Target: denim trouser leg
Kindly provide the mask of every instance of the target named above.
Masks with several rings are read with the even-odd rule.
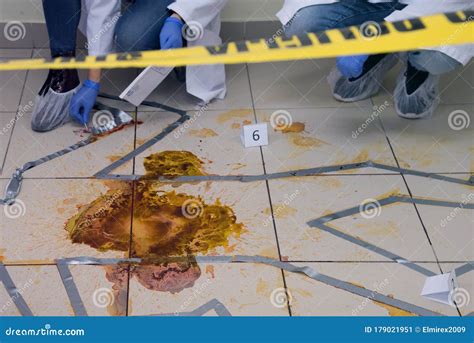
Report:
[[[81,0],[43,0],[43,6],[50,42],[51,55],[54,57],[75,52],[76,46],[76,36],[81,14]]]
[[[421,51],[408,52],[408,59],[412,66],[419,70],[425,71],[435,75],[439,75],[453,70],[463,65],[461,63],[447,55],[439,51],[429,50],[419,50]]]
[[[138,51],[159,49],[159,36],[164,22],[169,15],[169,10],[166,8],[174,1],[170,0],[135,0],[127,9],[118,22],[116,28],[116,43],[118,51]]]
[[[349,26],[354,25],[360,25],[367,21],[373,21],[380,22],[394,11],[404,7],[396,1],[387,3],[371,3],[358,0],[343,0],[336,3],[310,6],[300,9],[285,27],[285,34],[289,36],[329,29]]]

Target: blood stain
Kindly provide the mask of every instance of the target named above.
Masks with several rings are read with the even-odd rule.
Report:
[[[230,237],[239,237],[245,229],[243,224],[239,223],[232,209],[217,200],[213,203],[206,203],[202,198],[174,191],[163,191],[161,183],[149,179],[150,176],[156,177],[161,176],[174,177],[184,175],[205,175],[202,161],[190,152],[182,151],[167,151],[146,157],[144,163],[147,174],[144,179],[136,182],[115,182],[107,192],[88,204],[81,207],[76,215],[68,220],[65,227],[73,243],[88,245],[100,251],[128,251],[131,245],[131,256],[142,258],[143,264],[130,266],[128,270],[121,266],[114,266],[106,269],[107,279],[114,283],[114,291],[119,297],[124,292],[122,282],[123,273],[130,273],[130,277],[135,277],[145,288],[156,291],[176,293],[186,288],[192,287],[201,274],[201,270],[195,259],[194,255],[207,253],[218,247],[228,248]],[[122,307],[110,309],[113,314],[121,313]],[[130,224],[133,220],[132,241],[130,246]],[[176,257],[182,257],[176,262]]]
[[[218,136],[218,135],[214,130],[207,128],[204,128],[197,130],[198,129],[190,130],[190,134],[197,137],[202,138],[206,138]]]
[[[274,131],[279,131],[283,133],[299,133],[304,131],[305,129],[305,124],[301,122],[294,122],[290,125],[288,126],[284,126],[278,127],[280,126],[275,127]]]
[[[290,133],[292,136],[292,140],[293,144],[300,147],[311,148],[320,147],[324,145],[328,145],[330,144],[326,142],[313,137],[301,136],[294,133]]]

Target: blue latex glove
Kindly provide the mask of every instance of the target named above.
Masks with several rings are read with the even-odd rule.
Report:
[[[183,43],[182,30],[184,23],[180,19],[173,17],[168,17],[165,22],[160,33],[160,48],[164,50],[169,49],[179,48],[183,47]]]
[[[336,65],[341,74],[347,78],[355,78],[361,75],[363,70],[363,66],[365,62],[369,56],[367,55],[355,55],[353,56],[346,56],[337,58]]]
[[[100,87],[99,83],[97,83],[91,80],[86,80],[83,85],[79,90],[73,97],[71,101],[70,108],[70,114],[74,120],[82,124],[87,124],[89,120],[89,115],[95,104],[98,93],[99,93]]]

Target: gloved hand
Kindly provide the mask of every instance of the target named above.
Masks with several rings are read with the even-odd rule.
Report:
[[[346,56],[337,58],[336,65],[341,74],[347,78],[355,78],[361,75],[363,71],[363,66],[365,62],[369,56],[367,55],[355,55],[353,56]]]
[[[179,48],[183,47],[183,43],[182,30],[184,23],[180,19],[173,17],[168,17],[165,22],[160,33],[160,48],[164,50],[168,49]]]
[[[89,120],[89,115],[95,104],[98,93],[100,89],[100,84],[95,82],[91,80],[86,80],[83,85],[79,90],[73,97],[71,101],[70,108],[70,114],[74,120],[82,124],[87,124]]]

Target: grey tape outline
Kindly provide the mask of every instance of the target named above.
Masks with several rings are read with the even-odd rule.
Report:
[[[202,316],[210,311],[214,310],[218,316],[232,316],[229,310],[218,300],[214,298],[192,311],[188,312],[180,312],[170,313],[154,314],[150,316],[160,316],[164,317],[169,316]]]
[[[187,115],[181,115],[179,119],[168,126],[162,131],[157,135],[152,138],[139,147],[103,169],[96,173],[94,176],[99,179],[103,179],[124,180],[120,175],[113,175],[109,173],[135,157],[155,144],[163,139],[171,133],[175,129],[185,122],[191,118]]]
[[[68,264],[60,260],[57,260],[56,263],[58,271],[69,299],[75,315],[78,316],[88,316],[88,314],[76,285],[74,282],[73,277],[69,269]]]
[[[310,168],[289,171],[254,175],[213,175],[191,176],[182,176],[170,178],[164,177],[149,178],[164,183],[189,183],[213,181],[226,181],[253,182],[295,177],[313,176],[335,172],[367,168],[371,168],[391,171],[407,175],[411,175],[434,179],[446,182],[458,184],[474,186],[473,181],[460,179],[444,175],[396,167],[377,163],[369,160],[365,162],[327,166],[314,167]],[[114,163],[100,171],[93,176],[102,179],[110,179],[128,181],[136,181],[141,179],[145,176],[133,174],[129,175],[121,174],[109,174],[114,170],[144,151],[165,137],[169,132],[163,136],[163,132],[159,134],[160,139],[152,139]],[[141,148],[146,145],[144,149]]]
[[[335,212],[307,222],[308,226],[322,230],[349,242],[360,246],[403,265],[426,276],[433,276],[437,274],[425,268],[387,250],[329,226],[326,223],[355,214],[360,213],[360,207],[356,206],[351,208]],[[466,204],[440,200],[426,199],[401,195],[389,196],[385,198],[368,203],[377,207],[381,207],[399,202],[404,203],[420,204],[434,206],[474,209],[474,204]],[[474,269],[473,263],[468,264],[458,268],[462,274],[466,273]]]
[[[471,261],[455,269],[455,275],[458,277],[471,271],[474,270],[474,261]]]
[[[6,290],[19,312],[23,316],[34,316],[31,310],[22,296],[21,292],[17,288],[14,282],[8,272],[5,265],[0,262],[0,280],[3,284]]]
[[[389,297],[372,290],[357,286],[345,281],[341,280],[322,274],[307,266],[303,267],[296,266],[289,262],[284,262],[271,258],[260,256],[235,255],[237,256],[192,256],[197,263],[254,263],[268,265],[290,272],[303,274],[312,279],[337,288],[344,290],[353,294],[389,305],[421,316],[440,316],[441,314],[432,311],[394,298]],[[90,264],[101,265],[105,265],[123,263],[140,263],[141,259],[101,259],[86,257],[77,257],[75,258],[69,258],[57,261],[65,265],[86,265]],[[185,257],[174,257],[163,259],[157,259],[157,261],[180,261],[189,260],[191,256]],[[74,296],[71,302],[72,306],[83,306],[80,296]],[[74,283],[71,275],[67,282],[70,284]],[[150,259],[145,262],[150,264]],[[76,286],[68,286],[71,288]]]

